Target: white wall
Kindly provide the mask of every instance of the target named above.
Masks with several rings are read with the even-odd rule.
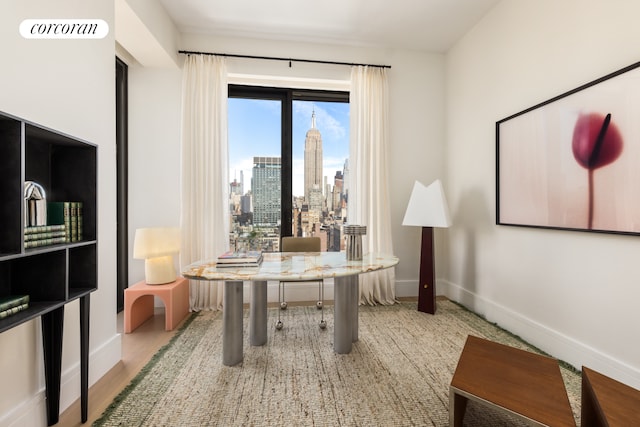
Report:
[[[186,50],[338,61],[371,63],[392,65],[389,71],[392,155],[389,160],[391,180],[391,206],[395,252],[402,259],[396,271],[398,295],[417,295],[418,256],[420,230],[400,226],[414,179],[428,183],[444,175],[444,73],[444,59],[442,55],[406,51],[334,46],[306,43],[289,43],[250,39],[209,37],[183,33],[180,49]],[[130,216],[130,228],[179,222],[179,200],[178,196],[180,173],[177,163],[179,158],[181,71],[133,66],[130,71]],[[316,87],[333,89],[337,86],[348,84],[351,68],[344,66],[293,63],[291,69],[287,62],[262,61],[230,58],[227,63],[231,82],[265,80],[291,79],[299,87]],[[131,259],[130,264],[130,284],[143,279],[144,273],[141,261]],[[153,152],[154,170],[147,167],[151,163],[144,157]],[[157,178],[160,185],[151,183]]]
[[[90,354],[90,383],[94,382],[120,359],[120,339],[116,331],[115,264],[115,133],[113,1],[87,2],[83,0],[63,0],[52,2],[45,0],[29,0],[17,2],[5,2],[0,13],[0,45],[3,57],[0,73],[2,92],[0,99],[0,110],[91,142],[98,145],[98,255],[98,290],[91,295]],[[40,321],[37,319],[0,334],[0,376],[3,386],[0,390],[0,425],[38,426],[46,425],[43,366]],[[99,40],[25,40],[18,33],[19,23],[28,18],[99,18],[109,23],[110,33],[106,38]],[[65,307],[61,397],[61,411],[79,397],[80,384],[79,361],[79,305],[75,302]]]
[[[129,67],[129,207],[128,211],[130,243],[129,252],[132,257],[135,230],[138,228],[163,226],[180,227],[180,120],[181,96],[181,69],[172,69],[146,68],[134,62]],[[130,258],[129,263],[129,285],[144,279],[144,261]],[[162,301],[155,305],[163,306]],[[179,268],[175,259],[175,267]]]
[[[520,111],[640,60],[639,30],[640,2],[629,0],[563,0],[502,1],[449,52],[446,59],[447,93],[446,127],[447,191],[455,225],[447,233],[449,240],[448,295],[485,314],[488,318],[550,353],[578,367],[585,365],[640,388],[640,344],[637,339],[639,320],[637,302],[640,298],[638,251],[639,237],[495,226],[495,122]]]

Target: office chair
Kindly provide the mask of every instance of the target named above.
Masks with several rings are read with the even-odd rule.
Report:
[[[282,237],[281,252],[320,252],[321,248],[321,242],[319,237]],[[322,329],[326,329],[326,322],[324,319],[323,307],[324,289],[324,283],[322,279],[318,280],[313,280],[318,282],[318,290],[319,294],[316,306],[321,312],[321,320],[318,326]],[[279,302],[281,311],[287,309],[287,303],[285,300],[285,281],[279,281]],[[284,326],[281,320],[280,311],[278,311],[278,320],[276,324],[276,329],[280,330]]]

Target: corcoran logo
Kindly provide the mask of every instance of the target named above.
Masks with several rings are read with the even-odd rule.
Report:
[[[27,19],[21,22],[19,29],[20,33],[24,38],[35,39],[100,39],[105,37],[109,31],[109,26],[104,20],[98,19]]]

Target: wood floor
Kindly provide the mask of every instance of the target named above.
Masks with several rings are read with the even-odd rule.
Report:
[[[118,332],[122,333],[122,357],[119,363],[93,385],[89,391],[88,419],[85,424],[81,424],[80,403],[79,399],[61,414],[57,426],[69,427],[74,426],[89,426],[98,419],[106,408],[113,400],[130,382],[158,350],[171,339],[175,331],[164,331],[164,308],[156,308],[156,315],[147,321],[130,334],[123,334],[123,312],[118,314]]]

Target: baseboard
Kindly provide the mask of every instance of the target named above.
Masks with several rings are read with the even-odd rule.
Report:
[[[579,369],[583,366],[587,366],[592,369],[637,389],[640,389],[640,371],[610,356],[605,353],[578,341],[555,330],[549,328],[506,307],[494,302],[451,282],[443,281],[439,285],[439,293],[454,301],[483,316],[490,321],[518,336],[555,358],[562,360]]]
[[[121,360],[122,353],[121,340],[121,335],[117,332],[113,337],[98,348],[93,350],[90,354],[89,359],[89,388],[103,376]],[[61,389],[60,410],[63,411],[80,398],[80,366],[79,362],[62,373],[61,384]]]
[[[3,417],[0,421],[0,427],[27,426],[41,426],[47,424],[46,413],[45,391],[43,387],[39,392],[32,396]],[[116,334],[101,346],[90,353],[89,360],[89,386],[91,386],[121,360],[122,351],[120,334]],[[65,370],[61,375],[60,414],[80,397],[80,366],[79,362]]]
[[[418,280],[396,280],[395,288],[396,296],[400,298],[405,297],[418,297]]]
[[[47,425],[45,399],[45,392],[43,387],[43,389],[20,404],[16,406],[9,412],[5,414],[0,419],[0,427],[46,426]]]

